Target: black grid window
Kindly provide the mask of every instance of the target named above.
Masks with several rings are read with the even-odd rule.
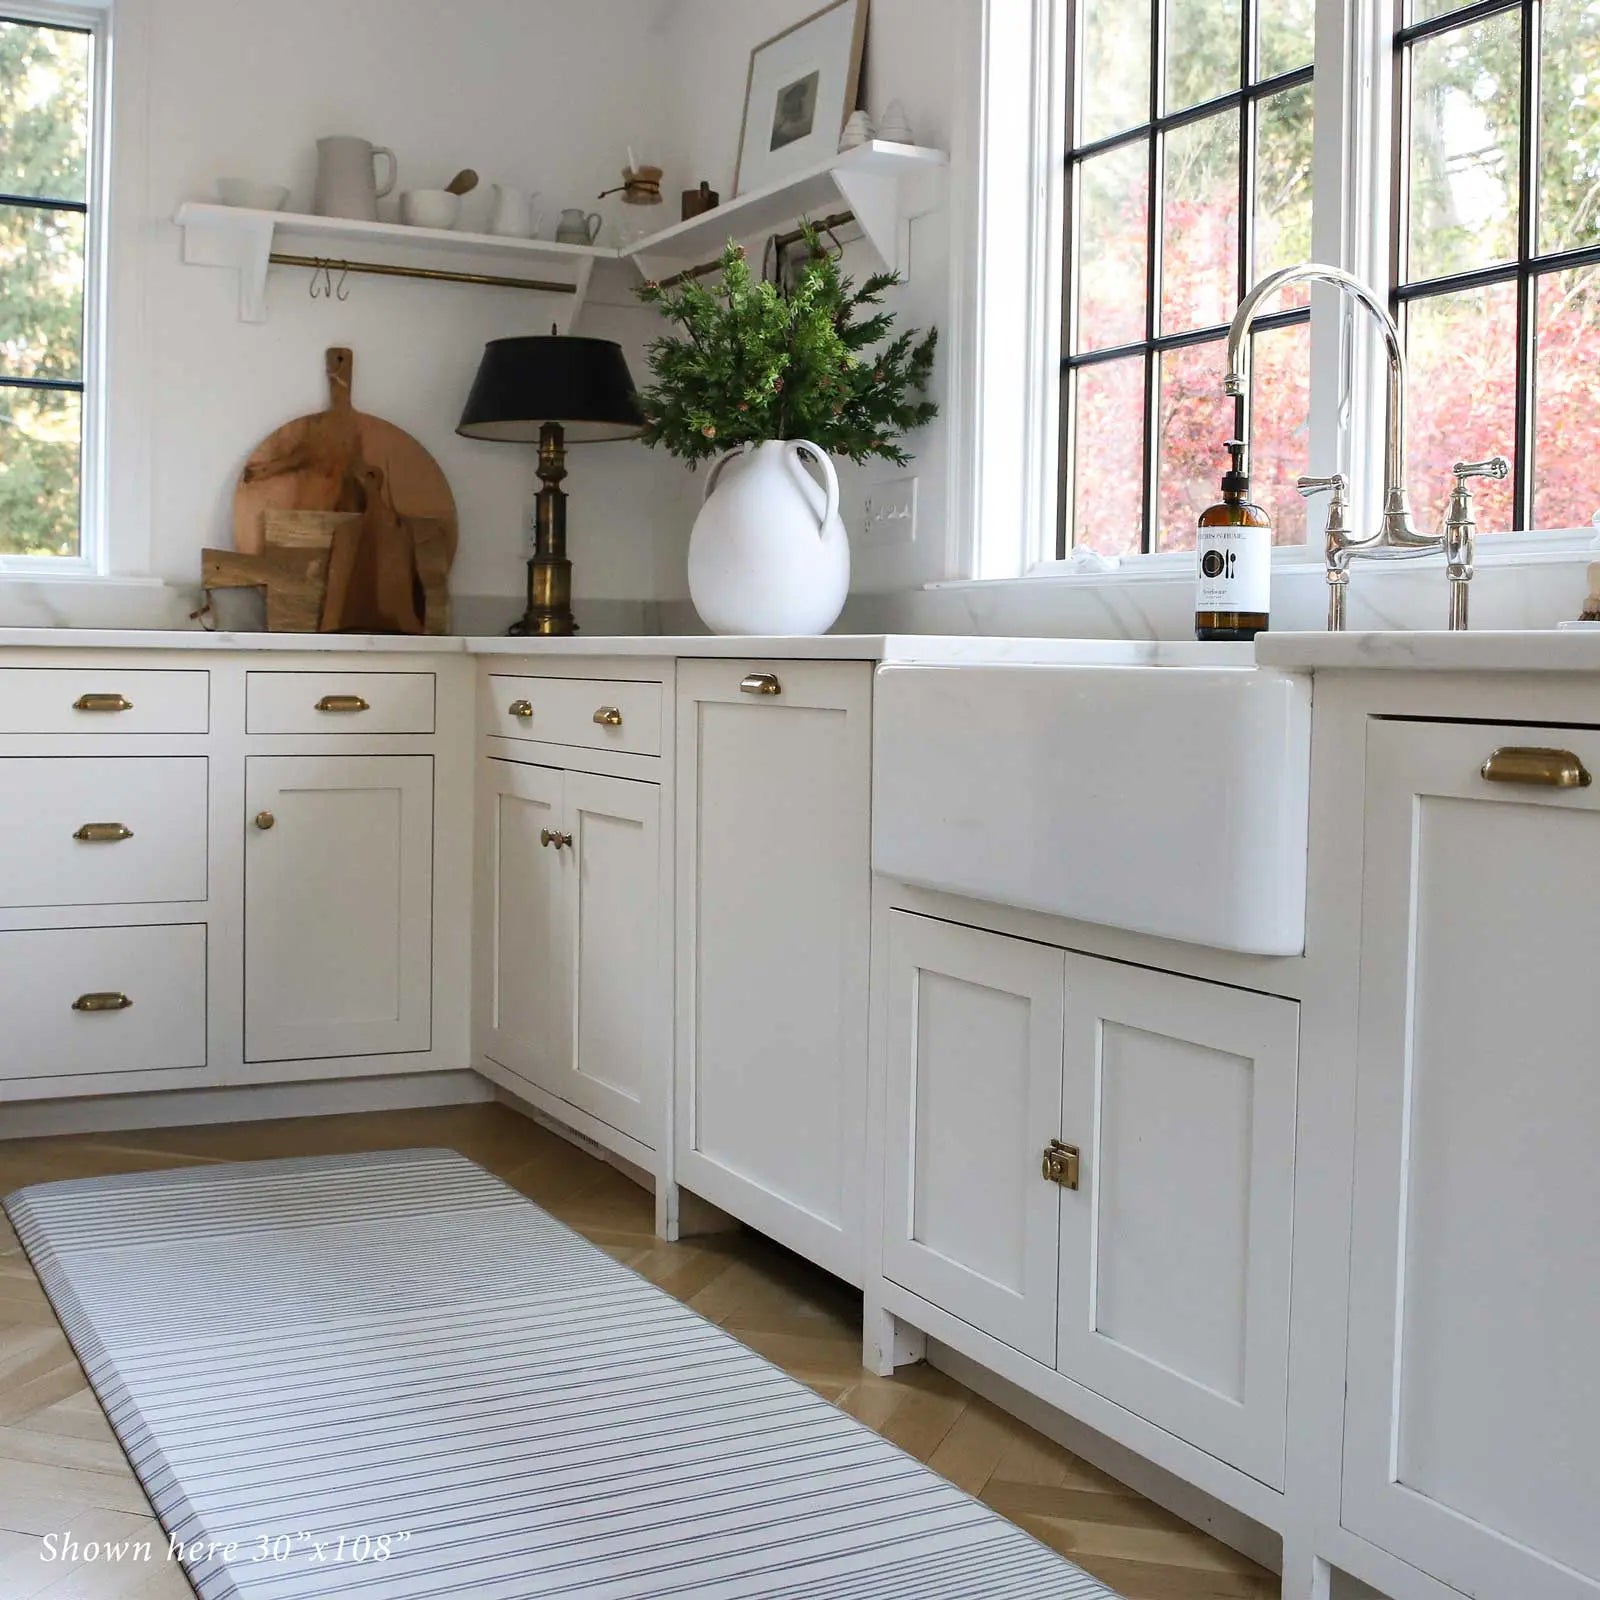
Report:
[[[0,14],[0,557],[81,557],[82,456],[85,385],[85,306],[89,252],[92,89],[95,39],[88,29]]]
[[[1600,0],[1488,0],[1463,6],[1446,0],[1396,0],[1393,279],[1411,365],[1409,479],[1422,526],[1435,524],[1447,501],[1453,460],[1501,453],[1515,464],[1508,483],[1479,485],[1477,512],[1480,531],[1587,526],[1600,510],[1600,389],[1593,378],[1600,345]]]
[[[1118,555],[1193,547],[1196,516],[1215,500],[1234,408],[1223,396],[1223,340],[1232,311],[1248,286],[1269,271],[1310,257],[1314,0],[1071,0],[1059,557],[1078,546]],[[1279,543],[1304,540],[1304,511],[1289,482],[1306,459],[1309,401],[1309,311],[1303,295],[1260,319],[1254,341],[1256,462],[1282,483],[1257,480],[1258,498],[1272,501]]]

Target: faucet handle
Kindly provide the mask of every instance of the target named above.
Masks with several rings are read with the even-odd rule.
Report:
[[[1459,480],[1476,477],[1488,478],[1498,481],[1508,477],[1511,470],[1510,465],[1505,457],[1497,455],[1480,462],[1455,462],[1452,468],[1453,475]]]
[[[1349,483],[1345,474],[1337,472],[1327,477],[1303,476],[1297,480],[1297,488],[1300,495],[1308,497],[1313,494],[1331,489],[1336,500],[1343,500],[1348,492]]]

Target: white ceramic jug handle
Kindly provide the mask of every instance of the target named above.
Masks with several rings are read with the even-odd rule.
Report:
[[[398,170],[397,158],[391,148],[374,146],[371,152],[375,165],[378,157],[386,158],[388,163],[388,179],[375,189],[376,197],[381,198],[388,195],[393,189],[397,180]]]
[[[722,470],[730,461],[743,454],[749,448],[747,444],[740,444],[728,450],[716,460],[709,470],[702,494],[702,505],[709,499]]]
[[[586,216],[585,223],[591,244],[595,241],[603,224],[603,218],[597,211]]]
[[[821,466],[826,485],[826,503],[819,525],[819,535],[825,535],[828,525],[837,515],[839,504],[839,485],[835,469],[828,455],[810,441],[804,440],[788,441],[790,457],[796,464],[796,470],[803,476],[808,476],[800,452],[806,452]]]

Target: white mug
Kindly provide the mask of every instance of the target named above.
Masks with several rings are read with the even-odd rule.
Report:
[[[393,151],[386,147],[374,146],[364,139],[347,136],[332,136],[317,140],[318,161],[313,210],[318,215],[370,221],[377,220],[377,199],[388,194],[394,187],[397,177],[397,162]],[[376,161],[380,156],[388,161],[388,175],[381,187],[376,180]]]
[[[537,234],[542,222],[542,214],[534,210],[534,203],[539,197],[537,190],[530,196],[508,186],[497,184],[491,186],[491,215],[488,231],[495,235],[529,239]]]

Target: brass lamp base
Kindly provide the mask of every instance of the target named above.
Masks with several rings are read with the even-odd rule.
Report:
[[[541,427],[537,473],[542,485],[535,500],[535,550],[527,565],[527,604],[524,616],[507,631],[510,636],[567,637],[579,631],[571,608],[572,564],[566,553],[566,495],[560,486],[566,475],[563,429],[559,423],[547,422]]]

